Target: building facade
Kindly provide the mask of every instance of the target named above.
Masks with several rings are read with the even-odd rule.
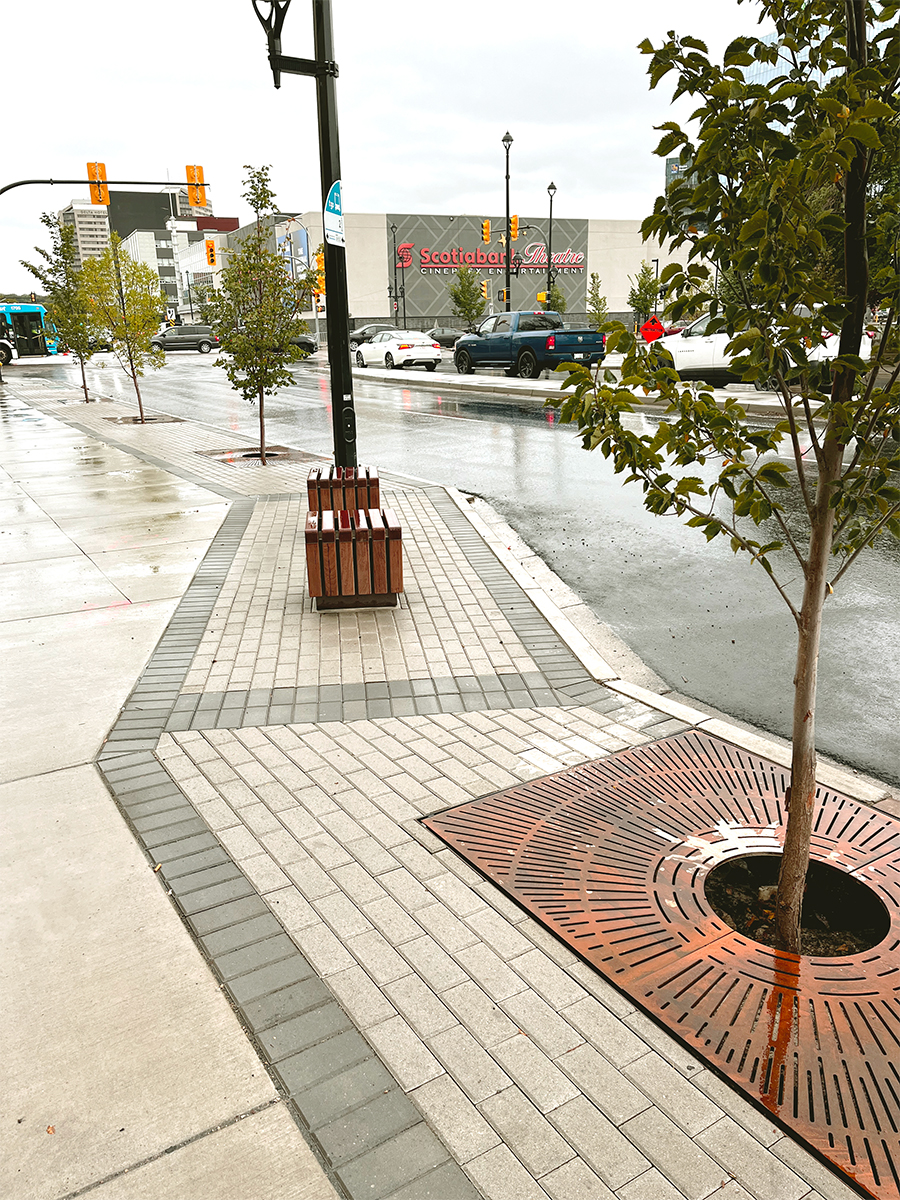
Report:
[[[76,266],[79,271],[87,259],[99,257],[110,243],[110,226],[105,205],[94,205],[87,199],[82,200],[72,200],[68,206],[58,212],[58,218],[61,225],[74,226],[76,242]]]
[[[482,216],[423,214],[344,214],[349,302],[352,320],[380,319],[420,321],[451,314],[448,288],[460,266],[472,267],[488,285],[490,305],[494,310],[506,307],[500,296],[505,285],[506,253],[500,235],[505,233],[505,218],[490,214],[490,242],[482,241]],[[565,298],[568,313],[585,313],[591,274],[597,274],[611,314],[625,314],[631,310],[626,297],[644,260],[661,272],[669,261],[685,261],[655,241],[642,242],[639,221],[576,219],[562,218],[553,220],[551,253],[555,282]],[[548,217],[519,217],[519,237],[512,245],[510,300],[512,309],[529,309],[538,306],[537,293],[546,291],[548,263]],[[313,251],[323,240],[321,212],[301,214]]]

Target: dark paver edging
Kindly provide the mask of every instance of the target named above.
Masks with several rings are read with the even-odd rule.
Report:
[[[258,500],[242,498],[234,502],[97,759],[111,792],[224,990],[263,1061],[337,1190],[352,1200],[477,1200],[478,1192],[344,1009],[154,753],[161,734],[187,711],[180,690]],[[428,489],[427,493],[541,670],[513,680],[504,706],[545,704],[619,707],[621,700],[596,684],[442,489]],[[492,678],[472,679],[440,680],[411,683],[409,697],[385,684],[388,696],[364,694],[365,716],[392,715],[382,711],[383,703],[465,695],[500,696]],[[251,703],[251,693],[224,693],[216,713],[240,713],[238,724],[285,724],[298,718],[296,688],[289,717],[280,689],[272,689],[265,704]],[[342,687],[341,711],[348,720],[359,699]],[[325,720],[335,699],[317,694],[317,720]]]

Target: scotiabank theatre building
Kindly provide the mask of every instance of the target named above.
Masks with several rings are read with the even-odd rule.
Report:
[[[452,311],[447,289],[460,265],[474,268],[480,280],[486,280],[494,309],[506,307],[498,297],[505,284],[505,249],[499,237],[505,232],[505,217],[494,214],[462,215],[366,214],[344,214],[350,311],[353,323],[369,319],[395,319],[391,291],[396,286],[405,290],[406,317],[415,320],[449,318]],[[674,257],[661,250],[656,242],[642,243],[639,220],[553,219],[552,253],[555,281],[565,297],[569,314],[585,313],[591,273],[596,273],[612,315],[628,313],[627,292],[643,261],[659,260],[659,271]],[[519,237],[512,245],[514,259],[520,259],[518,275],[511,273],[511,309],[537,308],[536,293],[546,291],[548,218],[519,216]],[[302,214],[314,247],[322,240],[320,212]],[[486,245],[482,238],[482,222],[491,220],[491,240]],[[402,299],[397,315],[403,319]]]

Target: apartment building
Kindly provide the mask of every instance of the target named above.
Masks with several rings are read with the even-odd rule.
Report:
[[[110,226],[106,207],[102,205],[93,205],[89,199],[73,199],[68,206],[58,212],[58,218],[61,224],[73,226],[76,234],[77,268],[80,269],[86,259],[99,257],[109,244],[110,234]]]

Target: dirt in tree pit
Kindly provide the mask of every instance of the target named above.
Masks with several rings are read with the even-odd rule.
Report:
[[[888,935],[891,918],[882,901],[869,886],[838,868],[811,860],[801,920],[801,953],[813,957],[833,957],[857,954],[875,946]],[[706,899],[720,918],[736,931],[764,945],[773,946],[775,933],[775,895],[781,858],[777,855],[746,855],[721,863],[711,871],[705,882]]]

